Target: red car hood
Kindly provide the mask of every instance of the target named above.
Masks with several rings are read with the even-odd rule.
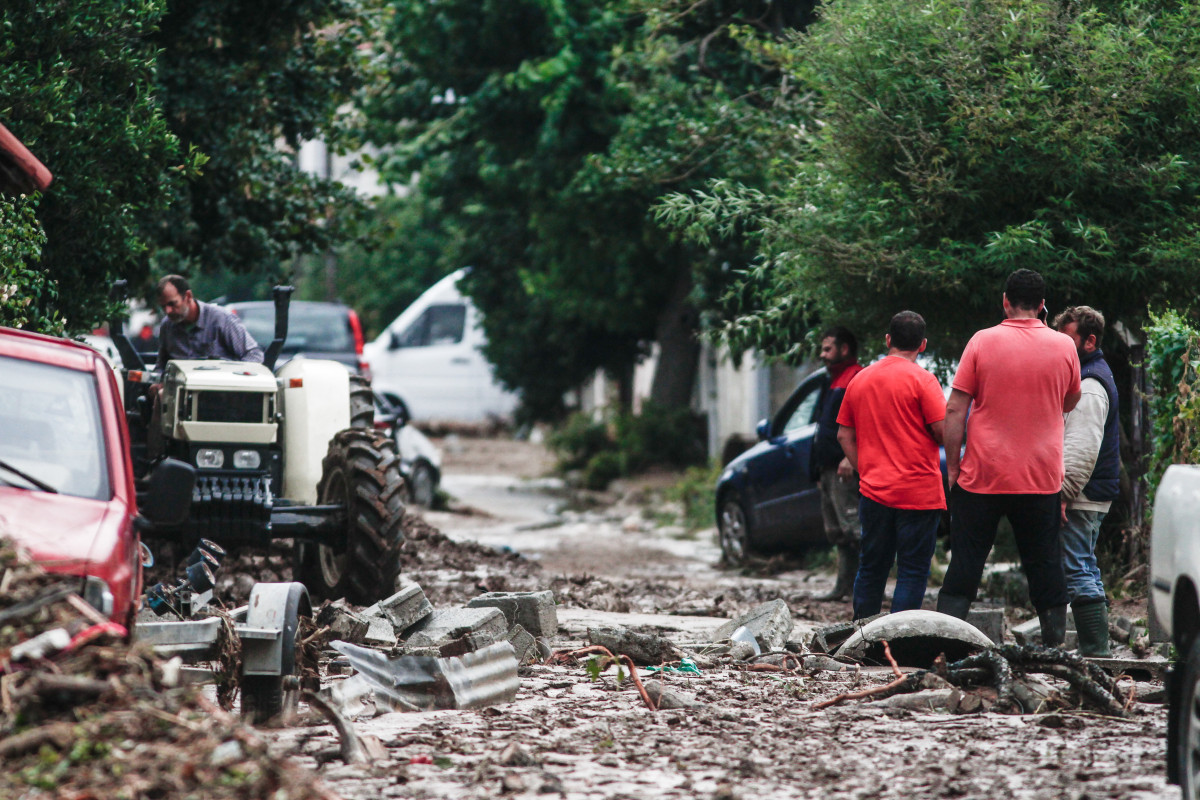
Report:
[[[0,486],[0,537],[15,540],[31,553],[35,560],[51,571],[78,574],[89,572],[88,565],[109,562],[119,545],[113,533],[114,525],[104,526],[105,518],[114,510],[113,505],[105,501]]]

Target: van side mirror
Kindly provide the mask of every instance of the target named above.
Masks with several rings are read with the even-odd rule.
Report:
[[[181,524],[188,517],[196,475],[195,468],[180,460],[166,458],[158,463],[149,474],[147,492],[138,496],[140,516],[152,526],[171,526]]]
[[[398,349],[402,346],[399,334],[393,330],[394,331],[390,331],[390,336],[388,346],[389,351]]]
[[[761,419],[756,427],[756,432],[757,436],[760,441],[766,441],[770,435],[770,419]]]

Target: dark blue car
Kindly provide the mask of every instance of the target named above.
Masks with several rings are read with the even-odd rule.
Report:
[[[800,552],[814,546],[826,546],[818,483],[810,479],[809,461],[821,397],[831,381],[823,368],[804,378],[772,419],[760,421],[757,430],[759,443],[728,463],[717,483],[716,510],[720,541],[724,560],[734,565],[743,563],[749,553]],[[944,449],[940,460],[945,475]]]

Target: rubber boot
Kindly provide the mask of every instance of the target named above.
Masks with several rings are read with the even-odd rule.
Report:
[[[847,600],[852,597],[854,584],[858,568],[859,552],[857,548],[851,545],[838,544],[837,549],[837,576],[835,585],[830,592],[812,598],[818,601],[838,601]]]
[[[1066,631],[1066,605],[1058,605],[1038,612],[1043,647],[1060,648],[1065,641]]]
[[[1087,598],[1071,603],[1078,637],[1079,654],[1086,657],[1110,658],[1111,654],[1109,643],[1108,618],[1108,609],[1106,601],[1101,598]]]
[[[941,613],[965,620],[973,600],[967,597],[939,592],[937,602],[937,606],[936,610]]]

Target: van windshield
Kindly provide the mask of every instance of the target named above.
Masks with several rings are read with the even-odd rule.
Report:
[[[462,304],[444,304],[430,306],[407,328],[396,337],[395,347],[420,347],[455,344],[462,341],[465,326],[466,306]]]
[[[355,352],[356,344],[347,309],[337,305],[318,305],[294,304],[289,309],[287,338],[282,349],[283,353],[291,355],[301,352]],[[265,349],[274,337],[275,314],[273,304],[260,307],[235,307],[235,312],[256,341]]]
[[[92,374],[46,364],[0,356],[0,460],[64,494],[105,500],[111,497],[105,441],[101,426],[95,378]],[[35,488],[11,472],[0,473],[0,481],[24,488]]]

